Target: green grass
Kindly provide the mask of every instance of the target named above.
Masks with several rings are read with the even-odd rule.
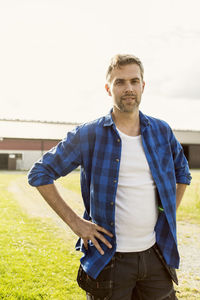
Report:
[[[80,173],[79,171],[75,171],[73,172],[68,175],[64,177],[59,178],[59,182],[66,188],[71,190],[72,191],[78,193],[76,194],[81,194],[80,181]]]
[[[200,224],[200,172],[195,171],[193,172],[192,173],[192,181],[190,186],[188,186],[185,193],[182,201],[179,208],[178,207],[177,220],[180,221],[186,221],[191,223]]]
[[[17,175],[0,174],[0,188],[1,192],[0,201],[0,245],[0,299],[21,299],[25,300],[36,299],[81,299],[85,299],[85,295],[78,287],[76,281],[77,270],[79,263],[80,254],[73,250],[74,248],[72,241],[67,242],[62,235],[64,234],[62,230],[55,227],[51,221],[44,221],[40,218],[32,218],[23,213],[14,199],[12,195],[8,193],[6,189],[9,184]]]
[[[77,286],[76,279],[77,271],[81,254],[74,250],[74,243],[71,239],[67,240],[64,236],[64,231],[56,227],[52,221],[40,218],[31,217],[23,212],[11,194],[7,190],[8,185],[14,180],[20,176],[27,176],[18,174],[0,173],[0,216],[1,220],[0,225],[0,292],[0,299],[14,299],[26,300],[35,299],[78,300],[85,299],[85,293]],[[182,220],[200,224],[200,196],[199,192],[200,172],[194,172],[192,184],[187,190],[181,205],[178,211],[178,220]],[[77,193],[80,193],[79,172],[74,172],[68,176],[58,180],[61,184]],[[179,288],[179,292],[189,296],[181,299],[197,299],[197,292],[190,289],[187,283]]]

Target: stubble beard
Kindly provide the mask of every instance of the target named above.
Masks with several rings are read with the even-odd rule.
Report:
[[[141,98],[140,99],[136,96],[133,97],[135,98],[133,102],[129,103],[123,103],[125,102],[123,98],[124,97],[120,97],[120,100],[118,104],[118,107],[121,112],[130,113],[131,113],[137,109],[138,109],[138,108],[140,104]]]

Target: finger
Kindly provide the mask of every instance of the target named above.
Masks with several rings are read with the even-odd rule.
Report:
[[[98,239],[102,241],[108,248],[112,248],[112,246],[105,237],[98,232],[94,235],[98,238]]]
[[[103,250],[100,246],[96,239],[94,238],[91,240],[94,245],[101,255],[104,255],[104,251]]]
[[[88,240],[83,239],[83,243],[86,250],[88,250]]]
[[[96,230],[103,232],[108,235],[108,236],[113,237],[113,234],[104,228],[98,225],[96,225]]]

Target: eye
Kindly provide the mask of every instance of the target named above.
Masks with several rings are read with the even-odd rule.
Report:
[[[135,84],[139,82],[139,80],[135,79],[130,82],[133,84]]]
[[[119,85],[123,84],[123,80],[116,80],[115,83],[115,85]]]

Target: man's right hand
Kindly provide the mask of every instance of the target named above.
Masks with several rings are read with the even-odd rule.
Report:
[[[101,233],[104,233],[111,237],[114,235],[102,227],[89,221],[83,219],[78,216],[75,211],[71,209],[61,196],[56,187],[55,184],[47,184],[49,185],[38,186],[37,188],[40,193],[47,202],[52,208],[63,220],[73,231],[76,234],[83,239],[84,245],[87,250],[88,248],[88,241],[89,239],[103,256],[104,252],[100,246],[97,239],[101,240],[108,248],[112,248],[112,246],[107,240]]]
[[[97,240],[98,239],[102,241],[108,248],[112,248],[112,246],[107,240],[101,233],[105,233],[107,235],[111,237],[113,237],[113,234],[104,228],[96,224],[86,220],[82,219],[79,217],[77,217],[74,223],[71,227],[75,234],[82,238],[86,251],[88,248],[88,240],[92,240],[91,241],[102,256],[104,253],[103,249],[100,246]]]

